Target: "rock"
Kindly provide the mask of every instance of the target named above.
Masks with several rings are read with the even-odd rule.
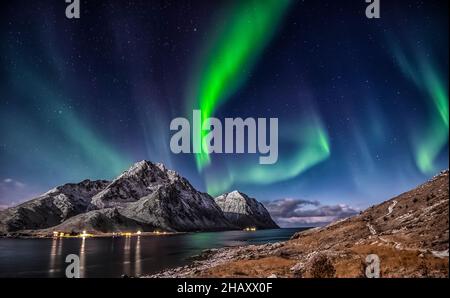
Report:
[[[272,249],[276,249],[280,248],[285,244],[281,242],[278,242],[270,244],[270,246]]]
[[[249,197],[245,194],[238,191],[232,191],[234,192],[224,194],[216,198],[215,201],[224,213],[227,219],[232,223],[242,229],[253,227],[260,229],[280,228],[272,219],[269,213],[263,204],[254,199]]]
[[[312,258],[309,265],[308,271],[312,278],[331,278],[335,277],[336,272],[334,267],[331,261],[326,255],[323,254],[319,254]]]
[[[286,249],[277,249],[279,250],[275,251],[274,255],[282,258],[289,259],[297,255],[299,253],[294,251]]]
[[[303,276],[305,272],[305,268],[303,263],[301,262],[297,263],[297,264],[290,268],[290,270],[296,278],[297,277],[303,277]]]
[[[273,274],[272,274],[267,277],[268,278],[277,278],[277,275]]]

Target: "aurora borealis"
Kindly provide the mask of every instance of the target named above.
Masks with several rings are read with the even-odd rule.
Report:
[[[416,163],[418,168],[425,174],[431,174],[436,171],[435,160],[439,155],[441,151],[448,143],[449,123],[449,117],[448,88],[442,80],[442,76],[437,69],[435,65],[431,62],[426,54],[417,51],[412,54],[414,61],[409,60],[406,54],[397,46],[393,46],[396,59],[398,60],[400,67],[404,73],[424,94],[427,98],[427,111],[429,114],[429,122],[420,134],[413,136]]]
[[[245,76],[251,72],[252,65],[256,62],[261,53],[270,40],[277,25],[288,5],[289,0],[268,0],[262,1],[250,0],[233,3],[229,12],[225,13],[224,20],[217,22],[221,27],[217,36],[211,38],[213,44],[208,46],[206,64],[199,78],[199,91],[193,95],[199,102],[198,107],[202,112],[204,118],[210,118],[222,101],[226,100],[245,80]],[[197,167],[201,169],[210,162],[209,154],[201,153],[196,155]],[[202,130],[202,141],[207,133]]]
[[[366,4],[364,0],[332,1],[295,0],[203,1],[82,1],[81,20],[69,20],[64,17],[65,1],[38,0],[33,6],[24,0],[1,3],[0,37],[0,206],[10,206],[58,185],[85,179],[111,179],[137,161],[144,159],[163,163],[182,174],[198,189],[214,195],[237,189],[268,203],[299,199],[331,206],[361,209],[416,186],[448,166],[448,4],[441,1],[384,1],[380,20],[367,19],[364,14]],[[171,120],[177,117],[190,117],[193,109],[201,109],[203,117],[279,118],[279,159],[274,165],[259,165],[257,154],[171,154],[169,146]]]

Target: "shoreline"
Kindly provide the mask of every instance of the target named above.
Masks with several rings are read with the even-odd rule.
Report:
[[[179,235],[184,234],[191,233],[193,232],[151,232],[131,233],[110,233],[96,234],[78,235],[74,235],[54,236],[51,234],[44,234],[40,235],[32,234],[28,234],[24,232],[19,232],[18,234],[0,235],[0,239],[72,239],[95,238],[100,238],[131,237],[155,237],[168,236]]]
[[[141,236],[146,237],[152,237],[169,236],[187,234],[208,233],[240,231],[251,233],[258,231],[272,230],[287,229],[302,229],[307,230],[315,227],[296,227],[294,228],[281,228],[259,229],[240,229],[218,230],[196,231],[192,231],[170,232],[166,231],[146,232],[142,232],[138,233],[134,232],[115,232],[90,234],[89,231],[86,235],[79,234],[75,235],[71,235],[68,233],[62,232],[65,236],[59,236],[53,235],[53,232],[48,232],[48,231],[40,233],[38,231],[40,230],[26,230],[5,234],[0,234],[0,239],[55,239],[53,238],[62,239],[85,238],[101,238],[124,237],[137,237]]]

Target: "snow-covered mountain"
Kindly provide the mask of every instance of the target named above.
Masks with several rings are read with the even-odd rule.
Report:
[[[152,193],[160,186],[165,184],[172,183],[186,184],[186,188],[190,187],[193,190],[187,180],[179,176],[176,172],[166,169],[164,165],[160,164],[155,164],[148,161],[140,161],[134,165],[115,179],[104,189],[92,198],[92,204],[97,208],[104,208],[120,206],[124,206],[128,203],[138,201],[139,199]]]
[[[227,219],[232,223],[242,228],[253,227],[260,228],[278,228],[277,224],[272,219],[269,213],[266,209],[263,204],[254,199],[249,197],[245,194],[238,191],[233,191],[233,192],[224,194],[216,198],[215,201],[224,213]]]
[[[220,207],[210,195],[198,191],[184,178],[174,171],[166,169],[164,165],[141,160],[111,182],[107,181],[91,181],[87,180],[77,184],[68,184],[54,189],[37,198],[18,206],[0,212],[0,231],[4,234],[12,232],[30,232],[25,230],[41,230],[30,234],[55,231],[71,233],[77,233],[83,230],[88,230],[93,233],[101,233],[133,230],[137,228],[147,231],[158,229],[170,231],[206,231],[238,229],[249,226],[254,226],[258,228],[268,228],[277,227],[264,207],[255,200],[239,193],[234,202],[234,195],[229,194],[226,200],[225,209]],[[229,213],[236,212],[240,214],[238,220]],[[218,200],[221,205],[223,200]]]
[[[0,212],[0,231],[14,231],[30,229],[41,229],[57,225],[71,217],[87,211],[90,206],[91,198],[107,186],[111,182],[102,180],[96,181],[85,180],[79,183],[72,183],[57,187],[36,198],[16,206]]]
[[[75,234],[79,234],[83,231],[89,231],[89,233],[98,234],[116,232],[133,232],[138,230],[145,231],[153,231],[156,227],[151,226],[144,223],[138,222],[125,216],[120,213],[120,207],[113,207],[102,209],[89,211],[70,218],[62,223],[44,230],[39,230],[31,232],[31,234],[37,234],[52,235],[53,231]]]

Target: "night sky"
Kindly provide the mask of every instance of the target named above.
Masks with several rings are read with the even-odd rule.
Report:
[[[448,1],[381,1],[381,19],[366,19],[364,0],[342,1],[305,0],[191,1],[81,1],[81,19],[67,20],[64,0],[43,1],[3,1],[0,6],[0,206],[5,207],[14,205],[58,185],[87,179],[112,179],[135,162],[145,159],[163,163],[186,177],[198,189],[215,195],[237,189],[265,202],[277,221],[284,226],[324,222],[351,214],[416,186],[448,167],[448,85]],[[226,117],[279,117],[279,159],[275,165],[259,165],[258,154],[174,155],[170,150],[170,121],[177,117],[191,117],[193,109],[200,109],[207,115],[222,119]]]

